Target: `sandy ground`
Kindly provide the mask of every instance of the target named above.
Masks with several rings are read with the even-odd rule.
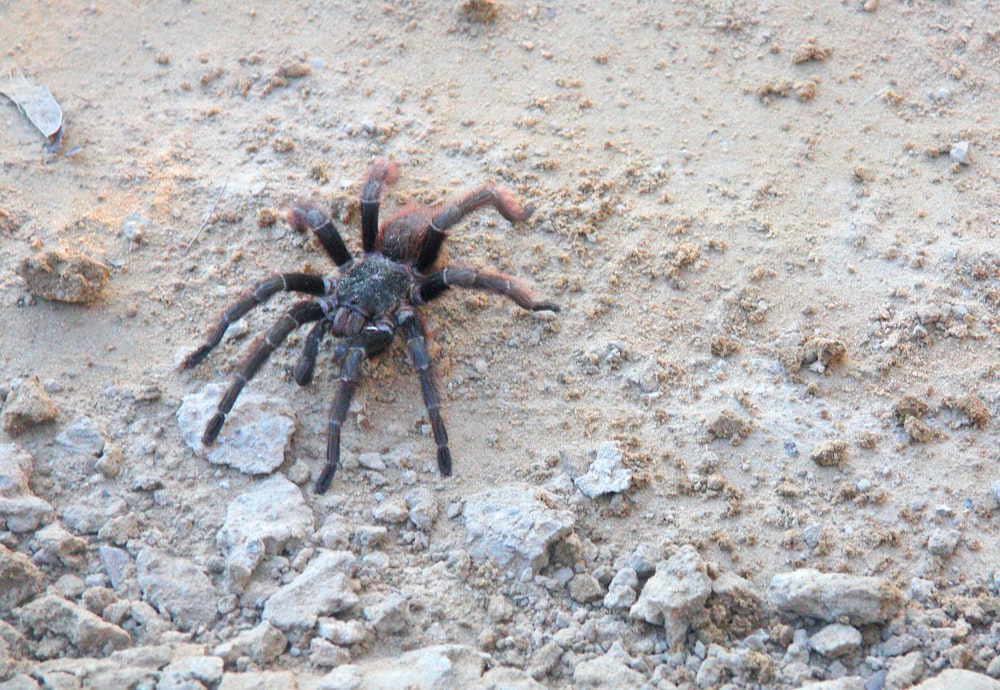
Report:
[[[66,112],[65,155],[44,153],[41,138],[11,103],[0,104],[0,208],[9,219],[0,234],[0,384],[8,389],[30,375],[48,383],[60,417],[17,437],[42,468],[32,487],[57,509],[89,490],[86,470],[50,465],[53,435],[84,413],[126,448],[125,467],[112,488],[155,473],[164,488],[135,503],[144,520],[143,538],[203,563],[218,555],[213,538],[228,503],[252,478],[210,466],[182,444],[174,415],[182,396],[228,376],[249,338],[227,341],[195,372],[177,372],[178,355],[200,342],[205,328],[246,286],[276,270],[332,270],[312,240],[270,220],[299,195],[328,202],[352,248],[359,247],[356,197],[365,171],[378,156],[398,161],[402,174],[383,206],[442,201],[483,181],[496,181],[538,210],[514,228],[490,211],[478,214],[450,233],[449,258],[521,276],[537,296],[563,305],[556,318],[526,315],[504,299],[457,292],[427,308],[456,468],[452,479],[437,479],[418,383],[399,344],[368,370],[343,440],[345,455],[411,446],[421,482],[434,486],[443,505],[495,484],[585,471],[599,442],[616,440],[640,481],[622,497],[573,501],[579,535],[617,555],[644,543],[695,543],[702,555],[759,583],[796,566],[885,576],[903,585],[916,574],[951,586],[984,578],[996,567],[1000,531],[989,485],[1000,477],[996,416],[1000,410],[1000,268],[996,113],[1000,110],[1000,13],[994,3],[852,1],[808,6],[745,2],[481,3],[495,18],[452,2],[350,3],[97,2],[86,5],[0,0],[0,67],[23,71],[49,87]],[[293,337],[249,387],[290,400],[299,423],[288,462],[320,468],[326,415],[338,373],[322,356],[314,385],[299,389],[289,377],[302,341]],[[103,298],[85,307],[32,297],[16,271],[23,258],[58,247],[81,250],[112,267]],[[360,470],[346,470],[324,498],[307,493],[316,513],[369,511],[378,491],[399,493],[398,474],[375,488]],[[929,552],[928,537],[938,527],[961,533],[954,551]],[[248,320],[251,335],[267,327],[288,302],[278,299]],[[136,406],[118,394],[153,387],[161,396]],[[460,543],[460,528],[443,522],[431,539]],[[910,418],[896,409],[907,394],[927,404]],[[138,223],[141,242],[125,236]]]

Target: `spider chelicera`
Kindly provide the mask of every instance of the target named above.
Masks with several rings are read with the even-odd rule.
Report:
[[[329,412],[326,463],[315,485],[318,493],[326,492],[339,465],[341,430],[366,359],[384,351],[399,331],[406,340],[411,363],[420,378],[423,398],[437,447],[437,464],[442,477],[451,475],[452,463],[435,377],[419,307],[441,296],[450,288],[471,288],[504,295],[528,311],[560,311],[555,302],[535,301],[524,287],[505,274],[454,266],[434,268],[449,228],[480,207],[491,206],[511,223],[528,219],[534,208],[519,205],[508,190],[486,185],[451,203],[434,207],[411,203],[379,226],[378,219],[381,194],[398,177],[398,164],[378,160],[369,171],[361,195],[362,256],[354,259],[326,211],[313,201],[299,200],[288,213],[288,221],[297,231],[311,230],[340,271],[334,277],[295,272],[275,274],[255,285],[226,310],[207,333],[205,343],[183,360],[182,369],[198,365],[220,342],[228,326],[281,291],[301,292],[314,297],[296,303],[262,336],[253,343],[205,429],[201,442],[207,446],[215,442],[242,389],[289,334],[304,324],[314,322],[293,373],[299,386],[311,382],[320,343],[328,333],[343,339],[335,349],[335,359],[341,362],[340,383]]]

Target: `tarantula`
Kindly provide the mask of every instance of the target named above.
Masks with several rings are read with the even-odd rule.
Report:
[[[281,291],[305,293],[314,297],[296,303],[262,336],[253,342],[200,439],[207,446],[215,442],[241,391],[288,335],[302,325],[314,322],[294,371],[295,381],[301,386],[311,382],[320,343],[328,333],[343,339],[335,350],[335,359],[341,362],[340,383],[329,412],[326,463],[315,485],[319,494],[326,492],[339,465],[341,429],[366,359],[385,351],[398,331],[405,337],[412,366],[419,375],[423,397],[437,449],[437,462],[441,476],[451,476],[452,463],[426,332],[417,308],[443,295],[450,288],[471,288],[504,295],[528,311],[560,311],[555,302],[535,301],[527,291],[507,275],[451,265],[434,270],[448,229],[474,210],[490,205],[511,223],[528,219],[534,208],[519,205],[509,191],[485,185],[452,203],[434,207],[411,203],[379,226],[378,219],[381,194],[398,177],[398,164],[378,160],[369,171],[361,193],[362,257],[354,258],[326,212],[313,201],[298,200],[288,212],[287,221],[298,231],[311,230],[340,271],[334,276],[280,272],[255,285],[227,309],[207,333],[205,343],[184,359],[182,369],[198,365],[220,342],[228,326]]]

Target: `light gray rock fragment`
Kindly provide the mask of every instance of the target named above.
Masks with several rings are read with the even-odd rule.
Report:
[[[568,511],[549,507],[556,499],[549,494],[520,485],[509,485],[475,493],[466,500],[463,515],[468,535],[468,552],[475,559],[489,559],[516,572],[530,567],[535,574],[548,563],[550,547],[571,532],[574,524],[573,514]]]
[[[285,650],[288,644],[287,638],[283,632],[266,621],[262,621],[260,624],[217,646],[213,651],[214,655],[221,658],[226,664],[233,664],[241,656],[249,657],[253,661],[259,665],[265,665],[279,657]]]
[[[251,392],[243,394],[227,417],[216,444],[207,448],[202,445],[201,438],[206,424],[214,413],[225,388],[223,384],[209,384],[197,393],[184,396],[176,417],[186,445],[199,454],[203,453],[210,463],[229,466],[248,474],[270,474],[284,462],[285,454],[295,427],[294,413],[286,401],[279,398],[270,398]]]
[[[44,586],[44,576],[34,563],[26,555],[13,552],[4,545],[0,543],[0,616],[6,617],[13,609],[41,592]]]
[[[42,386],[37,376],[33,376],[23,380],[16,390],[9,394],[0,413],[0,424],[5,432],[12,436],[17,436],[28,429],[53,420],[57,415],[56,407]]]
[[[282,630],[299,632],[313,630],[320,616],[327,616],[351,609],[358,604],[358,598],[351,587],[350,578],[356,566],[355,556],[349,551],[327,551],[323,550],[309,563],[301,574],[270,597],[264,606],[263,619]]]
[[[631,567],[624,567],[615,574],[608,587],[608,591],[603,600],[604,607],[613,610],[629,609],[635,602],[637,597],[638,579],[637,573]]]
[[[642,687],[646,680],[645,676],[629,667],[628,663],[631,659],[621,646],[620,642],[615,641],[607,653],[594,659],[577,664],[573,671],[573,682],[575,688],[614,688],[622,690]]]
[[[102,433],[90,418],[84,415],[80,415],[73,419],[68,426],[55,436],[55,441],[59,446],[68,451],[93,458],[99,457],[104,450],[105,439]]]
[[[107,622],[83,608],[59,596],[50,595],[39,598],[19,609],[18,618],[22,626],[29,628],[33,634],[40,635],[47,633],[58,635],[65,638],[84,655],[106,656],[115,650],[122,649],[133,644],[129,634],[117,626]]]
[[[324,639],[318,637],[314,637],[310,640],[309,651],[309,659],[311,664],[318,667],[333,668],[349,663],[351,659],[349,651]]]
[[[669,559],[658,564],[655,573],[645,584],[636,602],[629,611],[633,619],[643,620],[654,625],[664,625],[667,645],[672,647],[682,642],[694,616],[703,615],[702,607],[711,592],[711,581],[706,572],[706,565],[692,545],[684,545]]]
[[[272,556],[286,548],[293,548],[307,539],[313,528],[313,513],[307,506],[300,488],[279,474],[258,481],[247,491],[236,498],[228,507],[225,520],[216,537],[216,543],[227,557],[226,572],[230,591],[241,592],[256,568],[266,556]]]
[[[892,583],[881,577],[858,576],[836,573],[822,573],[813,569],[802,569],[774,576],[769,588],[769,598],[772,604],[782,612],[806,616],[832,622],[843,616],[847,617],[850,624],[856,626],[883,622],[894,617],[903,605],[903,595]]]
[[[852,626],[834,623],[826,626],[814,634],[809,640],[809,647],[825,657],[832,659],[848,655],[860,649],[862,641],[862,634]]]
[[[958,669],[947,669],[932,678],[926,680],[912,687],[911,690],[1000,690],[1000,681],[985,675],[968,670]]]
[[[357,620],[344,621],[333,617],[323,617],[318,619],[317,632],[319,636],[341,647],[350,647],[369,640],[373,635],[365,624]]]
[[[223,660],[216,656],[184,656],[171,661],[161,672],[156,688],[162,690],[189,688],[197,688],[190,681],[196,682],[202,686],[208,688],[217,686],[222,678],[224,669]]]
[[[927,549],[931,554],[940,558],[945,558],[953,554],[957,547],[961,537],[961,533],[956,529],[937,528],[932,530],[928,538]]]
[[[378,603],[364,608],[363,613],[365,619],[369,621],[378,634],[392,634],[404,632],[408,629],[409,613],[409,602],[407,598],[398,593],[391,593]]]
[[[9,443],[0,443],[0,527],[16,533],[22,533],[36,530],[53,512],[52,505],[32,494],[29,487],[29,480],[34,467],[34,458],[17,444]]]
[[[437,519],[440,512],[439,504],[433,493],[429,488],[421,486],[408,493],[406,497],[406,502],[409,509],[409,520],[414,526],[423,531],[429,531]]]
[[[69,529],[77,534],[97,534],[102,526],[109,520],[128,512],[128,504],[123,498],[105,489],[98,489],[90,493],[87,497],[72,504],[62,514],[63,520]]]
[[[383,501],[374,507],[372,511],[372,517],[378,522],[393,524],[398,524],[406,521],[408,517],[408,508],[404,500],[397,498],[390,498]]]
[[[201,567],[189,560],[152,547],[145,547],[140,551],[136,560],[138,582],[146,600],[162,612],[169,614],[182,630],[194,630],[203,625],[212,625],[217,615],[218,593]]]
[[[582,493],[591,498],[610,493],[619,493],[627,490],[631,486],[632,472],[622,467],[622,453],[614,442],[604,442],[598,447],[596,456],[587,473],[576,478],[575,483]]]
[[[475,689],[493,687],[511,687],[506,685],[493,686],[485,684],[483,675],[491,660],[489,656],[470,647],[459,645],[440,645],[414,650],[390,659],[380,659],[338,667],[322,678],[317,690],[340,690],[369,688],[387,690],[401,690],[405,688],[418,688],[422,690],[446,690],[454,688]]]

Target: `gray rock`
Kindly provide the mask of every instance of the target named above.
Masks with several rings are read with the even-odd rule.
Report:
[[[371,640],[372,634],[365,624],[357,620],[344,621],[333,617],[318,618],[317,631],[319,636],[341,647],[349,647]]]
[[[482,681],[484,672],[491,660],[489,656],[470,647],[459,645],[439,645],[414,650],[390,659],[379,659],[339,667],[322,678],[317,690],[327,690],[353,688],[368,688],[384,690],[403,690],[407,688],[419,688],[423,690],[447,690],[453,688],[486,688]]]
[[[568,588],[570,596],[573,600],[582,603],[587,603],[600,599],[604,596],[604,592],[600,584],[597,579],[590,575],[585,573],[578,573],[572,578],[568,584]]]
[[[363,613],[365,619],[369,621],[378,634],[394,634],[406,631],[408,627],[409,615],[409,602],[407,598],[398,593],[391,593],[378,603],[364,608]]]
[[[950,147],[949,156],[953,161],[966,166],[971,165],[971,159],[969,155],[970,147],[970,142],[966,140],[962,140],[957,142]]]
[[[918,650],[902,656],[894,658],[889,662],[884,686],[885,690],[899,690],[910,687],[919,681],[924,674],[925,666],[922,653]]]
[[[406,502],[409,509],[409,520],[414,526],[423,531],[429,531],[438,518],[440,511],[439,504],[433,493],[429,488],[421,486],[408,493],[406,497]]]
[[[847,676],[833,680],[816,682],[804,684],[801,690],[865,690],[866,687],[864,679],[858,676]]]
[[[535,574],[548,563],[550,546],[571,532],[574,524],[573,515],[569,511],[548,507],[556,501],[550,494],[520,485],[508,485],[473,494],[466,501],[463,513],[465,526],[468,532],[468,550],[473,559],[490,559],[516,573],[530,567]]]
[[[885,578],[858,576],[835,573],[822,573],[813,569],[802,569],[774,576],[769,589],[769,598],[772,604],[782,612],[806,616],[832,622],[845,615],[853,626],[884,622],[893,618],[903,605],[903,594]]]
[[[311,630],[315,627],[318,618],[348,610],[358,605],[358,598],[351,587],[350,578],[356,566],[356,560],[352,553],[347,551],[321,551],[306,567],[302,573],[289,584],[282,587],[269,598],[264,606],[263,619],[280,629],[297,633]]]
[[[237,637],[226,641],[216,647],[213,652],[215,656],[220,657],[227,664],[234,664],[239,657],[248,657],[259,665],[269,664],[281,655],[287,647],[288,643],[286,635],[267,621],[263,621],[253,628],[240,633]]]
[[[826,626],[813,635],[809,640],[809,646],[818,653],[828,658],[838,658],[855,652],[860,648],[862,641],[862,634],[852,626],[834,623]]]
[[[98,489],[90,493],[87,497],[72,504],[64,510],[62,517],[69,529],[78,534],[97,534],[102,526],[110,519],[128,513],[128,504],[123,498],[105,489]]]
[[[72,534],[63,527],[59,522],[55,521],[38,530],[34,535],[32,547],[34,551],[33,560],[37,563],[52,565],[60,564],[73,568],[81,568],[85,563],[86,555],[89,544],[87,540]]]
[[[247,491],[231,502],[227,510],[225,520],[216,537],[217,544],[227,557],[226,574],[231,591],[242,591],[260,562],[267,556],[271,556],[286,548],[294,548],[307,539],[313,528],[313,514],[306,504],[300,488],[279,474],[258,481]]]
[[[614,442],[604,442],[598,447],[595,460],[591,465],[587,473],[576,478],[575,483],[584,494],[591,498],[610,493],[619,493],[627,490],[631,486],[632,472],[622,467],[622,453]]]
[[[933,677],[913,686],[911,690],[1000,690],[1000,681],[985,675],[968,670],[956,669],[948,669]]]
[[[531,657],[527,669],[528,674],[536,680],[540,680],[548,675],[560,664],[563,653],[562,647],[555,640],[551,640],[533,652]]]
[[[29,480],[34,467],[34,458],[16,443],[0,443],[0,526],[16,533],[21,533],[36,530],[53,512],[51,505],[30,493]]]
[[[132,640],[128,633],[116,625],[106,622],[96,615],[62,597],[50,595],[39,598],[19,609],[18,618],[21,625],[28,628],[36,635],[53,634],[64,638],[78,650],[85,655],[105,656],[116,650],[131,646]]]
[[[656,625],[664,625],[667,645],[673,647],[683,642],[693,616],[701,614],[703,605],[711,593],[711,581],[706,572],[706,565],[692,545],[684,545],[669,559],[658,564],[654,575],[647,581],[640,594],[639,598],[630,610],[630,617]]]
[[[374,507],[372,511],[372,515],[375,521],[392,524],[398,524],[407,521],[409,511],[405,501],[398,498],[391,498],[383,501]]]
[[[942,558],[948,557],[953,554],[957,547],[962,534],[956,529],[937,528],[932,531],[928,538],[927,549],[933,555]]]
[[[180,657],[170,662],[160,673],[159,681],[156,686],[157,690],[166,690],[170,688],[197,688],[189,682],[194,681],[205,687],[215,687],[222,679],[224,669],[223,660],[217,656],[208,656],[199,655]]]
[[[104,450],[105,438],[101,431],[96,427],[91,419],[84,415],[79,415],[65,429],[55,436],[56,443],[64,449],[74,453],[94,458],[99,457]]]
[[[640,688],[646,681],[645,676],[629,667],[628,663],[631,659],[623,650],[620,643],[616,641],[612,645],[608,652],[596,658],[577,664],[573,671],[573,682],[575,688],[614,688],[622,690],[630,688]]]
[[[12,436],[19,435],[28,429],[54,420],[57,415],[57,409],[43,388],[37,376],[33,376],[23,380],[16,390],[9,394],[0,413],[0,424],[5,432]]]
[[[129,585],[135,581],[136,570],[134,561],[129,553],[125,550],[101,544],[98,551],[105,572],[109,577],[113,590],[120,592],[127,590]]]
[[[229,466],[248,474],[270,474],[282,464],[295,427],[294,413],[286,401],[279,398],[270,398],[251,392],[244,392],[227,418],[216,444],[206,449],[200,442],[206,424],[214,413],[225,386],[221,384],[209,384],[198,393],[185,395],[176,416],[185,443],[198,454],[204,453],[210,463]]]
[[[0,690],[40,690],[41,686],[35,679],[30,676],[23,673],[13,673],[6,681],[0,682]],[[0,677],[7,677],[5,675]]]
[[[14,608],[35,596],[44,589],[44,576],[34,563],[24,554],[13,552],[0,543],[0,616],[8,616]]]
[[[201,568],[189,560],[152,547],[145,547],[140,551],[136,560],[138,582],[146,600],[162,612],[169,614],[182,630],[196,630],[200,625],[210,626],[214,621],[218,612],[217,606],[218,594],[211,581]]]
[[[246,672],[225,673],[220,684],[214,690],[294,690],[299,687],[294,671],[250,671]]]
[[[309,651],[309,660],[311,664],[318,667],[333,668],[349,663],[351,659],[349,651],[344,648],[339,646],[319,637],[314,637],[310,640]]]

